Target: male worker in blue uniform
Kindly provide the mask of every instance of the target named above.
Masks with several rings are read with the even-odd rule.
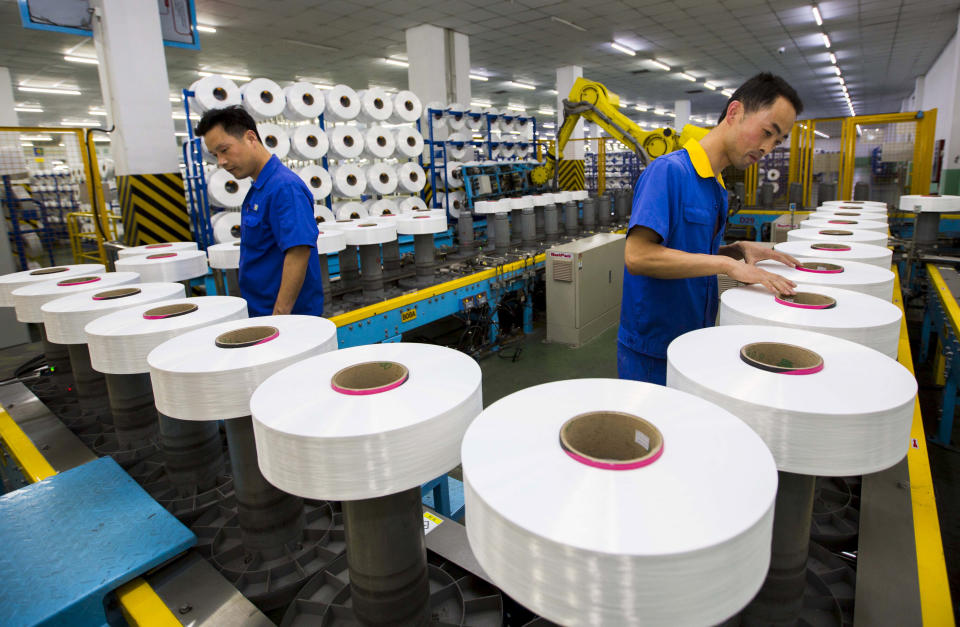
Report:
[[[218,160],[218,165],[237,179],[252,177],[253,183],[243,202],[242,211],[239,281],[241,296],[246,299],[250,316],[290,314],[322,315],[324,302],[321,270],[317,248],[318,230],[313,211],[314,199],[304,182],[265,148],[261,141],[253,118],[240,106],[206,111],[196,129],[197,135],[202,136],[207,148]]]
[[[722,273],[744,283],[761,284],[774,293],[793,294],[795,284],[779,275],[762,270],[753,264],[764,259],[773,259],[794,267],[797,262],[792,257],[747,241],[721,246],[727,211],[727,195],[720,172],[730,164],[742,170],[762,159],[786,138],[803,106],[795,90],[780,77],[764,72],[748,80],[731,96],[718,122],[700,141],[690,140],[681,149],[652,161],[637,180],[625,251],[625,270],[617,360],[619,377],[666,385],[666,349],[672,340],[689,331],[714,325],[718,309],[717,275]]]

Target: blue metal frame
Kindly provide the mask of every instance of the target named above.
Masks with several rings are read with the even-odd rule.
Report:
[[[46,209],[42,202],[34,200],[38,208],[34,211],[24,211],[21,207],[21,202],[14,192],[9,175],[3,175],[3,202],[6,206],[11,225],[10,239],[14,244],[21,266],[21,270],[28,270],[23,235],[31,233],[37,233],[42,245],[45,248],[50,261],[50,266],[55,265],[52,242],[52,231],[48,222]],[[39,220],[43,226],[39,228],[22,228],[20,220]]]
[[[936,434],[928,437],[933,441],[944,446],[950,446],[953,428],[955,411],[958,403],[958,390],[960,390],[960,343],[946,315],[940,295],[927,280],[926,300],[921,333],[921,349],[919,357],[921,363],[927,360],[936,344],[934,336],[939,339],[944,365],[944,388],[942,394],[941,413]],[[944,294],[943,298],[957,298],[952,294]],[[912,276],[917,274],[916,268]]]
[[[18,0],[19,8],[22,24],[25,28],[92,37],[92,31],[80,28],[51,25],[37,23],[32,21],[30,13],[28,0]],[[187,0],[189,6],[192,29],[193,43],[191,44],[166,40],[162,40],[165,46],[197,50],[201,49],[199,41],[196,18],[196,12],[194,0]]]

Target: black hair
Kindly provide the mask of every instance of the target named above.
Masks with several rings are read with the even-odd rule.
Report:
[[[781,77],[768,72],[763,72],[754,76],[741,85],[728,100],[718,119],[718,125],[725,119],[730,103],[736,100],[741,102],[744,108],[744,112],[748,114],[771,105],[781,96],[787,99],[795,110],[797,117],[803,112],[803,104],[797,92]]]
[[[216,126],[220,126],[226,133],[240,139],[244,136],[246,131],[251,130],[256,134],[258,141],[262,141],[257,130],[255,121],[249,113],[242,107],[238,105],[228,107],[208,110],[203,115],[195,130],[195,134],[202,137]]]

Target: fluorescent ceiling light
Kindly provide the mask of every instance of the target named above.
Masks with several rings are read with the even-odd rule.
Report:
[[[823,24],[822,17],[818,8],[816,5],[811,7],[814,18],[818,26]]]
[[[471,100],[470,105],[471,107],[484,108],[488,108],[492,106],[492,103],[489,101]]]
[[[60,122],[60,126],[78,127],[97,126],[100,124],[98,120],[78,120],[62,119]]]
[[[551,20],[564,25],[582,32],[586,32],[586,29],[574,23],[556,16],[551,16],[550,18]]]
[[[676,117],[676,113],[672,111],[669,111],[665,112],[665,114],[666,116],[674,118]]]
[[[545,122],[540,125],[544,128],[555,128],[555,124],[551,122]]]
[[[654,109],[654,114],[657,115],[661,115],[661,116],[666,114],[666,110],[661,109],[657,108],[658,109]]]
[[[696,78],[684,72],[678,72],[677,75],[682,78],[691,82],[696,82]]]
[[[626,54],[630,56],[635,56],[636,52],[632,49],[626,46],[619,44],[616,42],[611,42],[610,45],[612,48],[622,53]]]
[[[403,60],[391,58],[384,58],[382,62],[392,65],[405,68],[409,67],[409,63]]]
[[[183,137],[187,137],[188,135],[188,133],[184,132],[175,132],[174,135],[176,136]]]
[[[552,109],[546,108],[538,108],[536,113],[540,113],[546,115],[555,115],[556,112]]]
[[[823,138],[829,139],[831,137],[830,136],[820,131],[814,130],[814,134]]]
[[[106,117],[107,114],[105,110],[101,109],[95,109],[91,108],[88,112],[89,115],[99,116],[102,117]]]
[[[833,66],[834,71],[837,76],[841,76],[842,73],[840,68],[837,66]]]
[[[529,90],[535,90],[536,86],[525,83],[514,81],[507,81],[507,85],[518,88]]]
[[[836,54],[832,52],[828,54],[832,64],[836,65],[837,63],[837,59]]]
[[[186,114],[181,112],[173,112],[171,117],[175,120],[186,120]],[[194,120],[200,120],[201,116],[195,113],[191,113],[190,118]]]
[[[556,89],[550,89],[546,91],[548,92],[547,93],[554,95],[558,95],[558,93]]]
[[[338,52],[342,49],[327,45],[321,44],[289,38],[280,38],[280,41],[296,45],[304,46],[320,50],[331,52]]]
[[[648,110],[646,105],[636,104],[635,106],[634,104],[634,109],[638,111],[644,111]]]
[[[170,96],[169,97],[169,101],[172,103],[180,103],[181,101],[181,97],[172,95]]]
[[[94,137],[93,141],[96,142],[109,142],[111,141],[110,137],[105,135],[97,134],[98,135],[94,135]]]
[[[823,41],[825,47],[829,49],[831,46],[831,42],[829,36],[825,33],[821,33]]]
[[[486,82],[490,79],[486,76],[471,73],[468,77],[472,80],[475,80],[483,82]]]
[[[72,55],[64,55],[63,59],[70,62],[97,65],[98,65],[98,59],[94,57],[87,57]]]
[[[670,71],[670,66],[656,59],[650,59],[647,61],[656,67],[665,71]]]
[[[710,90],[717,90],[718,86],[711,82],[707,81],[704,82],[704,87],[705,87]]]
[[[81,95],[80,91],[76,89],[55,88],[49,87],[38,87],[19,85],[17,85],[18,90],[28,92],[53,94],[62,95]]]
[[[20,138],[23,141],[53,141],[52,137],[48,135],[21,135]]]
[[[732,97],[734,93],[734,91],[730,89],[725,89],[721,91],[722,94],[728,97]]]
[[[31,142],[21,142],[21,147],[32,147],[35,145]]]
[[[218,75],[236,81],[246,82],[251,80],[251,77],[243,75],[231,74],[227,73],[219,72],[206,71],[198,70],[198,75],[205,77],[209,76]]]
[[[198,23],[196,27],[198,31],[208,33],[216,33],[217,29],[211,26],[199,24]]]
[[[526,110],[525,106],[521,105],[513,104],[509,104],[507,107],[508,110],[520,112],[525,112]]]
[[[44,109],[38,106],[18,105],[14,107],[14,111],[18,112],[31,113],[43,113]]]
[[[857,123],[856,128],[858,135],[862,135],[862,129],[859,123],[858,125]]]

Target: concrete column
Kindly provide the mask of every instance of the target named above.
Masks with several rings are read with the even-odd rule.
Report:
[[[675,103],[674,111],[676,115],[674,122],[674,128],[678,133],[682,131],[685,125],[689,123],[691,109],[690,100],[677,100]]]
[[[108,114],[107,125],[116,124],[116,130],[112,135],[111,149],[118,175],[169,173],[178,171],[178,154],[169,99],[169,85],[159,16],[155,2],[151,0],[90,0],[95,15],[92,21],[103,100]]]
[[[461,33],[427,24],[409,28],[405,32],[408,64],[408,88],[416,94],[423,102],[438,101],[446,105],[455,101],[468,106],[471,98],[469,42],[469,37]]]
[[[568,95],[576,79],[583,76],[583,69],[579,66],[565,66],[556,69],[557,113],[557,128],[559,129],[563,122],[563,101]],[[584,160],[584,141],[569,141],[566,146],[563,153],[560,157],[566,160]],[[584,122],[581,118],[577,123],[569,139],[584,139]]]
[[[11,346],[28,342],[27,326],[17,322],[13,307],[0,308],[0,348]],[[9,70],[5,67],[0,67],[0,126],[19,126],[18,116],[14,109],[15,103],[14,92]],[[0,275],[12,273],[18,270],[12,254],[7,229],[6,220],[0,220]],[[15,146],[20,147],[18,141]]]

